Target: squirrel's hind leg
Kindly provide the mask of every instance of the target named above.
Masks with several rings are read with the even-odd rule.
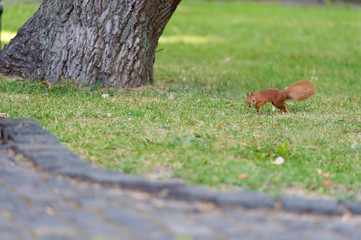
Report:
[[[281,113],[286,112],[287,112],[287,107],[286,102],[281,103],[276,105],[277,104],[272,104],[275,106],[279,109],[280,109],[280,111]]]

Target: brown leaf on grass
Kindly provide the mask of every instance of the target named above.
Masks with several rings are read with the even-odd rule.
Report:
[[[223,129],[228,130],[228,128],[225,124],[221,123],[219,126],[220,129]]]
[[[331,183],[331,180],[326,178],[324,179],[323,180],[323,186],[325,187],[329,187]]]
[[[10,118],[9,114],[5,113],[0,113],[0,118],[6,118],[6,119]]]
[[[151,138],[149,137],[145,137],[146,140],[151,143],[153,142]]]
[[[42,81],[41,83],[40,81],[40,86],[43,87],[50,87],[50,83],[46,82],[47,81]]]
[[[334,177],[334,175],[329,173],[323,173],[322,176],[327,177]]]
[[[325,177],[332,177],[335,175],[328,173],[323,173],[321,169],[316,169],[317,173],[322,176]]]
[[[237,178],[239,180],[244,179],[248,177],[248,174],[246,173],[242,173],[244,174],[240,174]]]

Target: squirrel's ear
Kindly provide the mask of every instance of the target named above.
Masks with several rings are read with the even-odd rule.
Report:
[[[253,90],[252,92],[251,90],[251,95],[254,96]]]
[[[247,91],[247,98],[249,95],[249,91]]]

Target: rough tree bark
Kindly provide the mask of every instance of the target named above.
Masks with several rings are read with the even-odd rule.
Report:
[[[20,28],[17,35],[1,53],[0,64],[0,72],[10,75],[16,75],[35,80],[44,80],[52,82],[73,79],[80,84],[94,84],[100,80],[108,86],[116,86],[121,88],[130,87],[136,87],[147,84],[153,83],[153,67],[158,40],[162,33],[164,28],[181,0],[45,0],[33,17]]]

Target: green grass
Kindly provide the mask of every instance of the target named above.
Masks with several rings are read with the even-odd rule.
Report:
[[[39,7],[39,3],[26,2],[24,3],[14,3],[5,2],[3,5],[4,11],[2,15],[2,21],[1,44],[2,48],[6,44],[16,35],[18,28],[24,24],[33,14]]]
[[[346,7],[336,8],[288,7],[274,5],[242,3],[198,2],[183,1],[180,5],[161,38],[155,66],[156,85],[139,89],[119,91],[114,89],[82,88],[70,84],[53,85],[49,88],[24,81],[0,81],[1,102],[0,111],[8,113],[14,118],[34,118],[78,155],[98,166],[153,178],[182,178],[190,184],[200,184],[219,189],[242,189],[265,191],[272,194],[287,193],[297,193],[309,195],[329,195],[342,199],[359,199],[361,172],[360,156],[361,150],[361,60],[361,11]],[[310,100],[288,104],[288,114],[282,114],[272,110],[272,105],[262,106],[260,116],[244,104],[247,90],[257,91],[270,87],[282,88],[301,79],[312,79],[318,91]],[[285,163],[281,165],[271,164],[279,156],[285,157]],[[238,175],[246,173],[249,177],[238,179]],[[108,98],[102,98],[103,93],[109,94]]]

